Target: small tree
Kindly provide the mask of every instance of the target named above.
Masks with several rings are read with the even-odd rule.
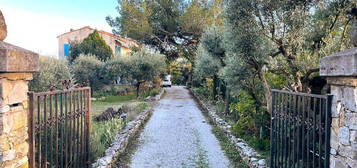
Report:
[[[104,63],[97,59],[95,56],[91,55],[85,55],[81,54],[74,62],[73,67],[72,66],[74,76],[78,83],[89,86],[93,89],[96,90],[101,88],[104,82],[102,76],[101,78],[101,73],[100,73]]]
[[[86,55],[91,54],[101,61],[106,61],[113,57],[113,52],[110,47],[106,43],[103,38],[99,35],[98,30],[97,32],[96,30],[92,33],[86,38],[81,42],[72,42],[70,51],[69,60],[72,63],[80,54],[84,54]]]
[[[125,74],[127,73],[126,69],[128,69],[127,59],[117,58],[116,58],[106,62],[101,71],[103,78],[107,83],[105,84],[109,84],[118,79],[118,77],[123,78],[124,76],[128,76]]]
[[[127,58],[123,58],[121,59],[126,59],[125,61],[127,65],[126,71],[125,73],[127,78],[131,80],[134,84],[135,83],[137,95],[138,98],[139,94],[140,85],[145,82],[154,81],[156,77],[160,77],[160,74],[165,73],[166,69],[165,56],[160,54],[153,53],[149,53],[149,52],[143,49],[139,51],[134,53],[129,57]]]
[[[68,64],[66,61],[60,60],[53,58],[45,57],[41,57],[39,62],[40,64],[40,70],[34,74],[33,80],[30,83],[30,90],[33,91],[39,92],[44,91],[48,91],[52,89],[61,89],[62,87],[62,81],[67,80],[72,80],[72,78]]]

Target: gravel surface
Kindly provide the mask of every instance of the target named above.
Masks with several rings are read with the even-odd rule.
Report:
[[[151,118],[146,125],[139,138],[139,145],[131,160],[130,167],[135,168],[187,168],[198,167],[225,168],[230,167],[229,161],[220,147],[218,141],[211,131],[211,127],[207,122],[187,90],[183,87],[175,86],[174,87],[166,89],[167,95],[160,101]]]

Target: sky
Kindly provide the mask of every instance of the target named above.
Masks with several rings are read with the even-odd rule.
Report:
[[[97,29],[111,32],[111,28],[107,23],[105,19],[106,15],[115,16],[119,15],[116,10],[117,0],[0,0],[0,9],[3,13],[7,25],[8,35],[4,41],[38,53],[41,54],[39,55],[57,57],[58,55],[58,45],[57,36],[69,31],[71,29],[77,29],[86,26],[90,26]]]

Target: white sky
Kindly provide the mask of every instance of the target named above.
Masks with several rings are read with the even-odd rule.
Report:
[[[20,47],[39,53],[40,55],[56,57],[58,56],[58,45],[57,36],[63,33],[68,32],[71,28],[76,29],[86,26],[92,26],[90,27],[106,31],[111,32],[111,28],[106,22],[104,17],[102,22],[96,22],[85,20],[77,20],[73,18],[67,18],[59,16],[44,14],[17,9],[5,6],[0,6],[0,10],[3,12],[7,25],[8,35],[5,41]]]

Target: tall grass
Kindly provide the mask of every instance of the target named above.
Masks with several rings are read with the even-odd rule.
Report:
[[[111,119],[105,122],[92,122],[91,137],[91,157],[93,160],[99,157],[103,156],[105,151],[115,139],[115,138],[118,133],[123,127],[124,123],[122,119],[114,118]]]

